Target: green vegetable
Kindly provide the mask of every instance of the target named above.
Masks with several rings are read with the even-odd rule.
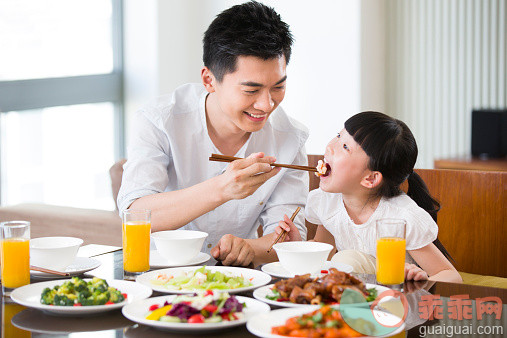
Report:
[[[266,295],[266,298],[270,300],[276,300],[280,298],[281,296],[278,290],[276,289],[272,289],[272,294],[270,295]]]
[[[369,302],[370,302],[374,301],[377,297],[378,292],[377,289],[373,288],[369,288],[371,289],[367,289],[368,296],[366,297],[366,301]]]

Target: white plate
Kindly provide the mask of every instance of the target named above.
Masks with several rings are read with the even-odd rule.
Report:
[[[291,278],[296,275],[292,274],[284,268],[282,266],[280,262],[273,262],[263,265],[261,268],[262,271],[271,275],[272,276],[282,278]],[[324,265],[324,270],[328,270],[331,268],[335,268],[340,271],[348,273],[352,272],[353,270],[352,266],[344,263],[334,262],[330,261],[326,261]]]
[[[206,266],[206,269],[212,271],[219,271],[223,273],[230,273],[235,276],[242,276],[250,281],[254,285],[235,289],[229,289],[219,290],[222,291],[232,293],[237,293],[255,289],[268,283],[271,282],[271,276],[263,272],[256,270],[246,268],[222,266]],[[151,271],[140,275],[136,278],[136,282],[140,283],[151,288],[155,291],[165,293],[178,294],[193,293],[197,290],[172,290],[168,289],[162,285],[153,284],[152,281],[156,279],[158,275],[163,274],[169,276],[174,275],[178,275],[183,272],[194,271],[198,269],[198,267],[180,267],[176,268],[170,268]]]
[[[209,254],[201,252],[189,262],[184,264],[174,264],[168,263],[164,257],[159,254],[157,250],[150,250],[150,267],[158,269],[161,268],[175,267],[188,266],[198,265],[207,262],[211,257]]]
[[[248,297],[236,296],[239,302],[247,304],[243,310],[244,318],[234,321],[226,321],[218,323],[195,323],[191,324],[187,323],[179,323],[165,322],[145,319],[146,314],[147,316],[149,306],[156,304],[162,304],[166,301],[171,302],[177,295],[170,296],[163,296],[146,299],[129,304],[122,308],[122,312],[125,317],[135,322],[160,329],[170,331],[182,331],[197,332],[218,330],[243,325],[251,318],[258,314],[267,313],[271,310],[268,305]]]
[[[40,302],[41,293],[45,287],[52,288],[56,285],[61,285],[65,282],[61,280],[54,280],[26,285],[15,289],[11,294],[11,299],[17,303],[29,307],[45,311],[49,313],[67,316],[78,316],[92,314],[109,311],[120,308],[129,303],[149,297],[152,293],[152,289],[134,282],[119,280],[106,280],[109,286],[115,287],[123,293],[127,293],[127,298],[124,302],[108,305],[78,306],[57,306],[42,304]],[[89,281],[92,279],[83,279]]]
[[[271,294],[271,290],[274,286],[274,283],[269,285],[265,285],[253,291],[253,297],[268,304],[273,305],[280,307],[292,307],[296,308],[313,306],[306,304],[301,304],[293,303],[289,301],[284,301],[280,302],[275,300],[271,300],[265,297]],[[380,295],[381,293],[390,289],[386,287],[374,284],[365,283],[366,289],[375,288],[377,291],[377,295]],[[367,303],[363,303],[369,306],[372,302]],[[316,304],[315,307],[319,307]]]
[[[69,273],[71,277],[72,276],[78,276],[86,272],[97,268],[101,265],[100,261],[92,258],[84,257],[76,257],[72,264],[67,267],[63,272]],[[37,278],[66,278],[66,277],[53,274],[45,273],[46,272],[35,271],[31,270],[30,273],[32,277]]]
[[[274,310],[267,313],[262,313],[255,316],[247,321],[247,329],[253,334],[260,337],[272,338],[287,337],[273,334],[271,332],[272,327],[284,325],[287,319],[314,311],[317,308],[310,306],[300,308],[291,308]],[[399,322],[401,319],[391,314],[375,310],[373,315],[383,317],[382,320],[391,321],[395,323]],[[353,318],[364,317],[369,313],[371,316],[371,310],[368,308],[356,308],[355,310],[359,316]],[[402,323],[395,331],[387,335],[375,336],[378,337],[387,337],[398,334],[404,330],[406,324]]]

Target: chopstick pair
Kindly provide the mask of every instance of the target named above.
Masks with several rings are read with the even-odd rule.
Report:
[[[313,172],[317,172],[317,170],[315,167],[296,165],[272,163],[271,166],[278,167],[280,167],[292,169],[309,171]],[[212,154],[209,158],[210,161],[225,162],[231,162],[235,160],[242,159],[242,158],[217,154]]]
[[[61,276],[70,276],[70,274],[65,272],[62,272],[54,270],[44,268],[31,265],[30,266],[30,270],[42,272],[53,274]]]
[[[279,241],[283,242],[285,239],[288,232],[283,229],[282,230],[278,236],[270,247],[267,251],[268,253],[272,250],[273,246],[279,242]],[[298,207],[292,215],[290,219],[293,222],[298,213],[301,209],[301,207]]]

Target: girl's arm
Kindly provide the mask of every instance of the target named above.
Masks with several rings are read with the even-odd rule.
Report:
[[[452,264],[432,242],[423,248],[408,251],[412,257],[423,270],[426,271],[429,276],[429,280],[462,283],[462,278]]]

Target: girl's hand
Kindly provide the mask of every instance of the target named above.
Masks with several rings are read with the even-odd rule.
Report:
[[[280,233],[284,230],[288,232],[288,233],[285,237],[285,241],[302,241],[302,238],[299,232],[299,231],[294,224],[287,215],[284,215],[284,220],[279,222],[279,224],[275,229],[276,239]]]
[[[414,264],[409,264],[405,263],[405,280],[413,280],[415,281],[428,280],[428,276],[426,272],[416,265]]]

